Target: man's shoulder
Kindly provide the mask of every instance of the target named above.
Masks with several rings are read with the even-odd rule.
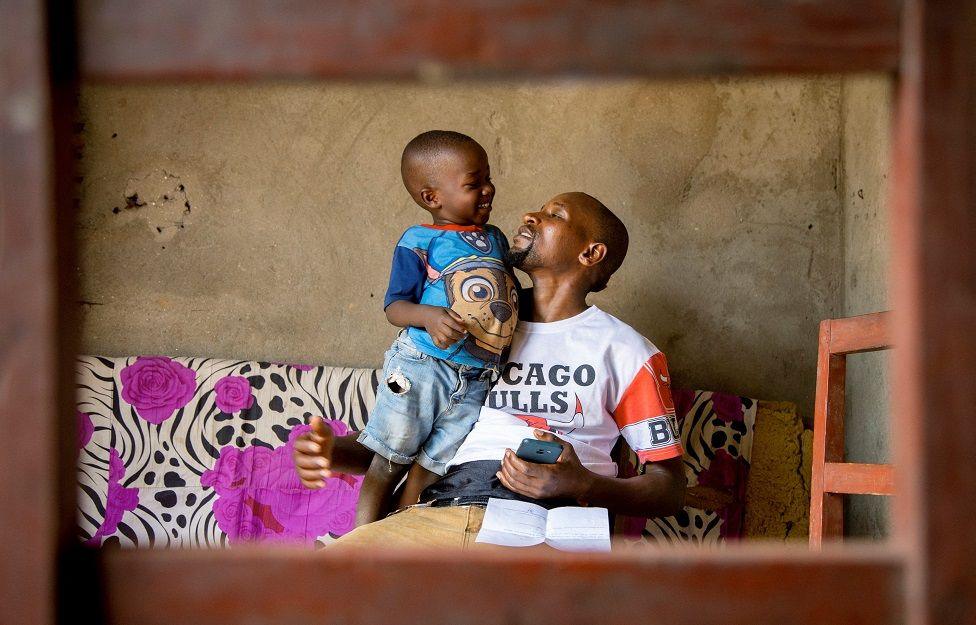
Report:
[[[600,326],[600,335],[603,339],[608,350],[613,356],[613,361],[619,363],[627,370],[631,362],[641,364],[660,351],[651,341],[630,325],[612,314],[600,309],[592,321]]]

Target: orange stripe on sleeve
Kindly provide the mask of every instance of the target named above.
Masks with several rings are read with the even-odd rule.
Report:
[[[655,462],[681,456],[683,453],[683,449],[680,443],[675,443],[674,445],[661,449],[642,451],[636,452],[640,463]]]
[[[674,413],[674,406],[670,389],[670,376],[664,354],[658,351],[640,368],[631,383],[625,391],[612,415],[619,429],[650,418]]]
[[[614,420],[628,444],[637,455],[641,463],[653,462],[681,456],[683,449],[676,426],[674,408],[670,387],[670,377],[664,355],[658,351],[637,372],[613,413]]]

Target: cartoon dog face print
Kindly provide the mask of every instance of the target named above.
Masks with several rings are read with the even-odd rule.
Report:
[[[496,360],[510,344],[517,319],[517,292],[514,281],[501,262],[497,259],[481,257],[468,257],[454,262],[441,273],[450,307],[462,317],[468,330],[464,347],[471,355],[484,360]]]
[[[490,240],[486,233],[482,231],[463,231],[459,233],[461,239],[471,246],[477,251],[482,254],[489,254],[493,248]]]

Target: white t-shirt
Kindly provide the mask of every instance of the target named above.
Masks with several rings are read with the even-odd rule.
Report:
[[[623,436],[642,462],[662,460],[682,455],[682,447],[678,437],[670,388],[670,379],[664,355],[650,342],[625,323],[592,305],[583,312],[568,319],[547,323],[520,321],[515,331],[509,360],[500,379],[490,392],[476,424],[459,449],[451,465],[480,460],[501,460],[506,448],[516,450],[523,438],[533,438],[531,428],[546,429],[572,445],[584,466],[601,475],[616,476],[617,470],[610,453],[619,436]]]

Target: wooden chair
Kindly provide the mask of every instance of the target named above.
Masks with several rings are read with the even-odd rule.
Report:
[[[891,312],[880,312],[855,317],[823,320],[820,325],[814,425],[809,539],[811,548],[819,548],[825,538],[839,538],[843,536],[844,524],[843,495],[856,494],[890,495],[894,493],[891,465],[850,463],[844,461],[845,451],[844,431],[846,359],[848,354],[876,351],[891,348]]]

